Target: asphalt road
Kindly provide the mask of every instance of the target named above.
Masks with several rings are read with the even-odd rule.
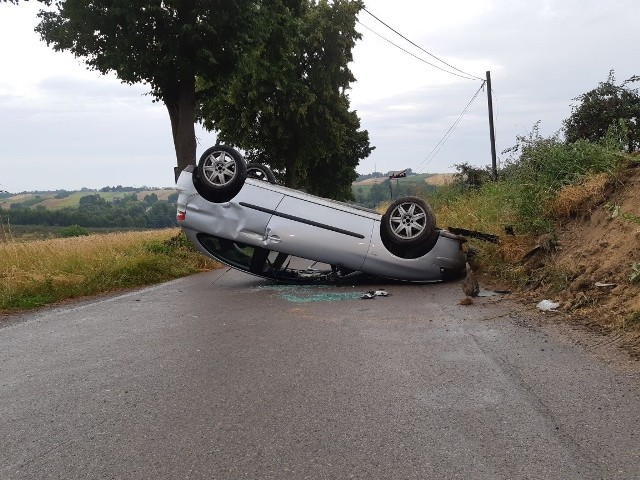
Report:
[[[341,287],[280,287],[243,274],[219,270],[124,294],[4,319],[0,329],[0,479],[247,479],[640,479],[640,377],[636,370],[598,359],[580,346],[511,311],[508,299],[477,299],[473,306],[458,306],[462,293],[458,283],[435,285],[385,285],[391,296],[362,300],[359,296],[372,287],[365,285]]]

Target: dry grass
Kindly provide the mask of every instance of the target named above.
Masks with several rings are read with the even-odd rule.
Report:
[[[165,241],[179,233],[173,229],[156,231],[127,232],[67,238],[59,238],[26,242],[9,242],[0,244],[0,271],[19,272],[24,275],[60,272],[67,270],[71,264],[88,263],[97,264],[116,261],[128,251],[139,246],[147,241],[156,240]]]
[[[41,269],[45,266],[58,265],[61,259],[73,256],[77,258],[86,257],[97,254],[105,254],[114,246],[130,245],[135,242],[133,234],[127,233],[116,237],[112,235],[100,237],[98,236],[69,238],[62,238],[34,241],[26,243],[7,242],[0,245],[0,266],[5,268],[9,267],[24,270]],[[141,232],[145,238],[149,238],[148,232]]]
[[[567,186],[558,191],[550,205],[548,212],[551,218],[560,219],[567,219],[582,213],[588,214],[595,205],[605,200],[607,191],[611,181],[610,175],[605,173],[595,175],[591,176],[581,183]]]
[[[388,178],[385,176],[381,176],[383,177],[376,177],[370,178],[356,182],[353,183],[353,186],[369,186],[380,183],[384,182]]]
[[[21,242],[10,241],[0,244],[0,310],[34,307],[66,298],[88,295],[159,282],[196,272],[213,269],[218,265],[191,249],[184,240],[180,240],[177,229],[142,231]]]
[[[454,181],[454,174],[435,174],[425,179],[425,183],[436,186],[440,186],[451,185]]]
[[[512,202],[502,198],[497,193],[493,195],[476,192],[469,192],[468,194],[458,197],[455,202],[433,205],[439,227],[460,227],[497,235],[503,234],[505,225],[512,225],[516,220],[516,214],[512,207]]]
[[[535,240],[529,236],[502,236],[499,250],[502,260],[510,264],[518,264],[525,256],[535,245]]]

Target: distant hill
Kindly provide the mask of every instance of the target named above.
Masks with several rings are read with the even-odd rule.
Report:
[[[48,210],[56,210],[67,207],[78,207],[81,198],[88,195],[98,195],[108,202],[136,195],[136,199],[142,201],[148,195],[155,194],[159,201],[168,201],[171,195],[177,193],[176,189],[168,187],[162,188],[105,187],[99,190],[82,189],[81,191],[67,191],[63,190],[49,191],[25,192],[14,194],[4,192],[0,193],[0,209],[7,210],[18,207],[42,207]],[[407,177],[393,180],[393,190],[399,190],[397,193],[412,194],[448,184],[453,181],[453,174],[409,174]],[[387,175],[365,178],[352,184],[353,191],[357,202],[369,206],[375,206],[381,201],[387,200],[391,193],[386,189],[371,198],[371,188],[382,184],[389,179]]]
[[[92,190],[70,191],[29,192],[16,194],[4,193],[0,196],[0,209],[9,210],[12,204],[18,204],[23,207],[32,207],[41,206],[48,210],[55,210],[66,207],[78,207],[80,198],[85,196],[98,194],[107,201],[111,203],[114,199],[121,198],[135,194],[138,200],[143,200],[145,196],[152,194],[156,195],[160,201],[167,201],[170,195],[177,192],[174,188],[151,189],[146,188],[138,190],[128,189],[119,191],[102,191]]]
[[[447,174],[418,174],[409,176],[399,180],[403,182],[424,182],[430,185],[441,186],[449,184],[453,182],[454,173],[449,173]],[[388,179],[388,175],[384,177],[373,177],[352,183],[353,187],[361,186],[369,186],[381,183]]]
[[[370,208],[375,208],[380,204],[402,196],[412,195],[425,196],[434,191],[439,187],[449,184],[453,182],[454,174],[415,174],[409,173],[406,177],[390,180],[389,175],[383,176],[375,175],[377,176],[362,175],[357,181],[352,184],[352,190],[354,197],[356,203]]]

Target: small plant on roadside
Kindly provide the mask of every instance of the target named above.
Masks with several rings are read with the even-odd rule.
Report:
[[[629,276],[629,280],[631,284],[634,284],[640,282],[640,263],[636,262],[633,262],[631,266],[631,270],[632,270],[631,274]]]
[[[618,217],[620,213],[620,207],[618,204],[614,204],[606,203],[603,207],[610,212],[610,216],[609,219],[614,219]]]
[[[458,172],[453,175],[454,187],[458,188],[461,191],[465,191],[479,188],[483,185],[491,181],[491,171],[490,167],[478,168],[473,166],[466,162],[465,163],[453,165]]]
[[[631,213],[623,212],[623,218],[627,220],[637,224],[640,225],[640,216],[635,215]]]
[[[605,209],[611,212],[609,219],[614,219],[620,217],[623,219],[640,225],[640,216],[636,215],[632,213],[626,212],[621,211],[620,205],[615,204],[613,205],[608,203],[604,205]]]
[[[624,329],[633,328],[639,326],[640,326],[640,311],[635,311],[626,318],[623,321],[622,328]]]
[[[578,184],[587,176],[599,173],[611,174],[624,164],[625,159],[618,150],[610,146],[581,140],[570,143],[562,141],[559,134],[546,138],[540,135],[538,123],[529,135],[518,137],[516,146],[502,152],[510,155],[505,162],[505,166],[499,175],[502,180],[513,185],[513,194],[511,202],[518,215],[518,225],[523,232],[535,234],[548,233],[553,219],[548,218],[549,207],[556,198],[559,191],[564,187]]]

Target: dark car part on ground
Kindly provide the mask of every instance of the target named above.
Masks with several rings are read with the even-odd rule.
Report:
[[[470,230],[462,228],[454,227],[448,227],[447,230],[454,234],[459,235],[466,237],[474,238],[492,243],[499,244],[501,241],[499,236],[491,234]]]

